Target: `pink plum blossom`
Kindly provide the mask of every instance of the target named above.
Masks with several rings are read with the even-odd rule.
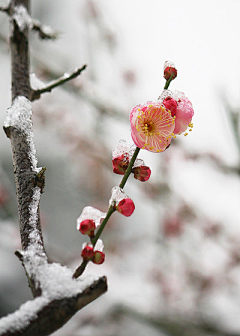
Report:
[[[133,175],[134,173],[134,178],[142,182],[144,182],[148,180],[150,178],[151,172],[150,168],[146,166],[137,166],[139,167],[134,167],[132,170]]]
[[[175,127],[173,131],[174,134],[180,134],[186,131],[189,126],[189,130],[191,130],[193,126],[192,122],[192,118],[194,114],[194,112],[192,104],[188,98],[186,97],[184,93],[177,91],[172,92],[168,90],[166,90],[160,97],[160,101],[162,97],[164,106],[171,111],[171,115],[176,118],[175,119]],[[187,133],[183,134],[187,136]]]
[[[92,259],[94,256],[94,252],[92,244],[85,244],[85,245],[82,250],[81,255],[84,261],[92,260]]]
[[[105,258],[105,254],[103,252],[99,251],[95,251],[94,254],[92,261],[93,263],[98,264],[102,264],[104,262]]]
[[[127,169],[129,162],[129,157],[126,152],[123,154],[113,158],[112,161],[113,172],[117,174],[124,175]]]
[[[81,221],[79,225],[79,231],[84,235],[89,235],[90,237],[94,236],[94,230],[96,229],[96,225],[94,220],[88,219],[84,219],[86,220]]]
[[[177,76],[177,70],[174,64],[170,62],[166,61],[164,65],[164,78],[167,80],[169,80],[172,75],[172,80],[176,78]]]
[[[129,198],[125,198],[120,201],[119,202],[116,207],[117,211],[123,215],[127,217],[131,216],[135,209],[135,206],[133,201]]]
[[[96,264],[101,264],[103,263],[105,259],[105,255],[102,250],[103,250],[104,247],[101,239],[98,239],[97,243],[96,244],[94,248],[92,244],[93,243],[84,243],[83,242],[81,255],[84,261],[91,261]]]
[[[172,117],[171,112],[163,105],[161,101],[149,101],[144,104],[138,105],[133,108],[130,113],[131,134],[134,142],[137,147],[153,152],[163,152],[170,143],[173,133],[175,126],[175,117]]]

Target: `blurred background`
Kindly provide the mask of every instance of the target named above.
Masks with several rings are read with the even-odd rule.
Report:
[[[59,33],[57,41],[40,41],[34,34],[30,33],[31,72],[45,83],[87,63],[87,70],[76,79],[42,96],[41,100],[33,103],[33,123],[39,166],[47,167],[45,191],[41,199],[41,217],[46,248],[50,259],[75,269],[81,262],[81,245],[86,239],[76,229],[76,220],[85,206],[90,205],[103,211],[107,210],[112,187],[119,184],[121,177],[112,173],[112,150],[122,138],[132,143],[128,118],[129,112],[134,105],[158,98],[164,88],[163,67],[165,61],[173,61],[178,71],[178,76],[171,84],[170,89],[182,91],[192,101],[195,112],[193,132],[186,137],[178,137],[164,153],[158,154],[141,151],[140,156],[153,171],[149,182],[142,183],[130,177],[124,191],[135,201],[136,210],[128,219],[115,212],[102,235],[107,259],[103,265],[89,265],[85,274],[107,275],[110,288],[106,294],[82,310],[66,325],[53,335],[93,336],[218,335],[240,335],[240,132],[239,127],[240,99],[240,49],[238,45],[240,0],[165,1],[153,0],[112,1],[108,0],[51,0],[32,1],[32,16]],[[21,303],[32,298],[22,266],[13,253],[20,245],[17,210],[10,144],[3,131],[0,134],[0,311],[1,317],[17,309]],[[10,56],[8,40],[9,28],[8,17],[0,14],[0,87],[1,125],[11,102]]]

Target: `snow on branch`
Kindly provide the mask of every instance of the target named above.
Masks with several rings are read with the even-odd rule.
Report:
[[[0,320],[0,336],[33,336],[42,336],[49,335],[61,327],[80,309],[97,298],[107,290],[106,278],[102,277],[98,279],[85,278],[84,280],[71,280],[71,271],[57,264],[48,264],[49,273],[46,273],[47,283],[50,287],[43,295],[25,303],[15,312],[5,317]]]
[[[73,71],[70,73],[66,73],[62,76],[55,80],[50,82],[50,83],[45,86],[41,85],[39,88],[39,82],[36,82],[36,78],[32,77],[31,86],[32,86],[32,90],[31,101],[33,101],[40,98],[41,94],[42,94],[46,92],[51,92],[52,90],[53,89],[75,78],[81,74],[81,72],[85,70],[87,66],[88,65],[84,65],[80,68],[78,68]]]
[[[32,19],[27,10],[25,6],[21,5],[19,5],[11,6],[11,2],[8,6],[0,6],[0,11],[5,12],[13,18],[18,26],[20,31],[22,32],[27,28],[34,31],[38,32],[39,37],[42,39],[55,39],[59,36],[58,32],[54,31],[51,27],[43,25],[37,20],[36,19]]]

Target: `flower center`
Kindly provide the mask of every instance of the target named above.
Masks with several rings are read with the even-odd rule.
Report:
[[[146,135],[153,135],[154,133],[154,125],[152,121],[145,121],[145,122],[142,127],[143,131]]]

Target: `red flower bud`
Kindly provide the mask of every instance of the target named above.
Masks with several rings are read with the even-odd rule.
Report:
[[[79,226],[79,230],[82,234],[86,235],[86,234],[90,236],[91,238],[94,234],[94,230],[96,229],[95,221],[94,221],[90,219],[86,219],[82,221],[81,221]]]
[[[93,259],[94,255],[94,251],[92,245],[87,244],[82,250],[81,255],[85,262],[86,261]]]
[[[120,201],[119,202],[116,207],[117,211],[121,213],[122,214],[127,217],[131,216],[135,209],[135,206],[133,202],[130,198],[125,198]]]
[[[173,98],[169,97],[167,97],[163,102],[164,106],[169,110],[171,111],[172,118],[174,115],[175,117],[175,115],[177,111],[177,103]]]
[[[104,262],[105,258],[105,254],[103,252],[99,251],[95,251],[94,254],[92,261],[93,263],[98,264],[102,264]]]
[[[151,172],[150,168],[146,166],[140,166],[136,167],[132,169],[132,173],[134,174],[134,178],[142,182],[146,181],[150,178]]]
[[[129,159],[127,155],[126,154],[122,154],[122,155],[116,157],[112,159],[113,172],[117,174],[124,175],[129,163]]]
[[[164,65],[164,77],[167,81],[168,80],[171,78],[172,75],[172,80],[176,78],[177,76],[177,70],[174,64],[170,62],[166,61]]]

